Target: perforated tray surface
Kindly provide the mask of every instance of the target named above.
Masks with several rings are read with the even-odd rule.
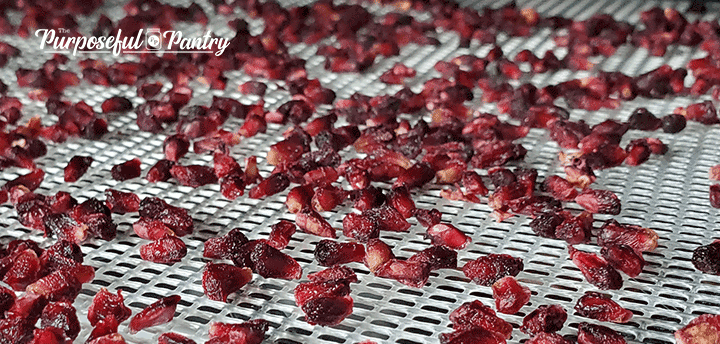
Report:
[[[105,188],[136,192],[140,197],[157,196],[188,209],[196,224],[196,232],[184,239],[190,251],[185,259],[171,267],[141,260],[138,247],[147,242],[134,235],[131,226],[137,214],[113,215],[120,234],[113,241],[93,241],[82,246],[86,263],[96,268],[96,278],[84,287],[75,304],[83,327],[77,342],[83,342],[91,330],[85,314],[93,296],[102,286],[112,291],[121,289],[133,314],[164,295],[179,294],[182,298],[173,322],[129,335],[126,322],[118,329],[128,343],[153,343],[162,332],[175,331],[202,342],[206,340],[210,322],[239,322],[262,317],[271,323],[266,343],[354,343],[367,339],[383,343],[437,343],[439,333],[450,332],[448,314],[464,302],[478,299],[489,306],[493,302],[490,288],[470,283],[459,270],[441,270],[432,274],[426,287],[414,290],[392,280],[376,278],[360,263],[349,264],[359,274],[360,282],[351,286],[355,304],[353,314],[336,327],[311,326],[304,321],[302,312],[294,303],[293,290],[299,281],[269,280],[257,276],[227,303],[210,301],[204,296],[201,283],[203,241],[239,226],[251,238],[266,238],[272,224],[282,219],[295,220],[283,205],[287,191],[260,201],[243,197],[231,202],[220,195],[218,184],[193,189],[172,183],[149,183],[142,177],[118,183],[110,178],[110,166],[139,156],[144,172],[163,156],[162,143],[169,131],[156,135],[138,130],[133,112],[109,117],[110,134],[99,141],[76,139],[50,146],[48,154],[37,161],[47,174],[38,192],[49,195],[63,189],[82,201],[92,196],[103,200]],[[630,343],[674,343],[673,332],[701,313],[720,313],[720,278],[695,271],[690,261],[693,249],[720,237],[714,226],[720,218],[708,202],[708,168],[720,162],[720,129],[689,122],[688,129],[677,135],[650,133],[669,145],[670,151],[638,167],[623,166],[598,172],[597,188],[611,189],[621,198],[623,209],[617,221],[653,228],[661,236],[658,249],[645,255],[648,265],[638,278],[626,280],[622,290],[612,292],[613,298],[636,314],[630,323],[609,326],[623,333]],[[438,186],[429,186],[414,195],[418,207],[441,209],[445,219],[471,235],[473,243],[459,253],[460,265],[487,253],[507,253],[524,259],[525,269],[517,278],[532,290],[531,302],[515,315],[499,315],[516,326],[510,343],[520,343],[528,337],[516,329],[526,314],[540,305],[558,303],[571,313],[562,334],[573,334],[582,318],[571,314],[576,300],[585,292],[594,290],[569,259],[564,242],[536,237],[528,226],[529,219],[521,215],[498,224],[490,215],[489,206],[443,200]],[[317,46],[294,45],[290,52],[307,60],[308,75],[337,92],[339,100],[358,92],[373,95],[396,92],[400,86],[390,86],[378,81],[379,75],[399,60],[418,71],[418,76],[408,82],[416,92],[426,80],[439,75],[433,69],[435,62],[463,54],[485,55],[490,47],[474,44],[469,48],[458,48],[458,37],[452,33],[439,33],[440,47],[409,45],[399,56],[380,60],[364,75],[331,73],[323,68],[324,57],[314,56]],[[654,6],[688,8],[685,2],[582,0],[578,1],[519,1],[519,7],[532,7],[545,15],[558,15],[583,20],[596,13],[608,13],[621,20],[637,23],[640,12]],[[8,36],[0,38],[23,51],[0,71],[0,79],[11,87],[7,95],[21,98],[25,117],[41,115],[45,124],[53,123],[42,103],[27,98],[28,89],[17,88],[14,72],[18,67],[37,68],[50,56],[39,49],[38,40]],[[625,45],[613,57],[597,59],[599,69],[638,75],[666,63],[676,68],[703,54],[687,47],[672,46],[664,57],[650,57],[646,50]],[[563,173],[557,162],[558,147],[544,131],[533,129],[521,142],[529,151],[523,165],[538,169],[540,177]],[[666,114],[697,100],[681,98],[658,100],[639,99],[625,103],[619,111],[571,111],[571,119],[584,119],[592,125],[609,118],[624,119],[639,105],[656,114]],[[83,83],[64,92],[72,102],[83,100],[99,112],[102,100],[121,94],[139,105],[135,87],[122,86],[110,88]],[[270,125],[268,132],[245,140],[232,148],[232,155],[239,159],[253,155],[260,157],[262,174],[268,175],[272,168],[263,161],[271,143],[278,142],[285,127]],[[260,98],[237,93],[237,86],[251,78],[240,72],[230,72],[226,91],[208,90],[207,86],[193,81],[194,94],[191,104],[209,104],[213,95],[229,96],[249,105]],[[411,218],[413,226],[408,234],[383,233],[381,238],[392,245],[397,256],[406,257],[428,245],[421,227]],[[0,241],[29,237],[48,245],[51,241],[20,225],[15,210],[8,204],[0,205]],[[313,249],[320,238],[297,232],[285,252],[299,260],[305,275],[323,269],[313,261]],[[551,32],[544,30],[529,38],[500,37],[499,44],[510,57],[524,48],[540,53],[553,47]],[[63,169],[73,155],[91,155],[95,160],[91,170],[78,183],[63,183]],[[529,80],[540,86],[591,74],[563,71],[534,76]],[[211,18],[210,25],[214,33],[228,38],[232,34],[226,24],[228,17],[217,17],[207,3],[200,3]],[[270,81],[265,104],[273,110],[291,97]],[[348,206],[323,214],[333,226],[340,229],[343,216],[351,210]],[[121,3],[109,3],[103,8],[114,21],[124,16]],[[190,154],[183,163],[211,165],[211,156]],[[27,172],[12,168],[0,172],[3,183]],[[500,5],[495,1],[467,1],[462,5],[477,8]],[[719,4],[708,4],[710,9],[703,19],[718,20]],[[203,31],[198,25],[178,25],[187,35]],[[75,61],[89,57],[113,60],[112,55],[69,56]],[[262,22],[250,20],[253,35],[262,31]],[[241,123],[232,118],[223,127],[235,131]],[[370,5],[374,14],[386,13],[392,8]],[[624,140],[637,139],[647,134],[630,131]],[[475,103],[476,107],[495,113],[494,105]],[[98,13],[82,24],[86,29],[95,23]],[[77,65],[71,62],[66,65],[77,73]],[[119,60],[132,59],[136,56],[120,55]],[[596,226],[607,217],[597,216]],[[597,251],[597,245],[581,248]],[[329,108],[321,106],[320,115]],[[165,92],[171,85],[165,80]]]

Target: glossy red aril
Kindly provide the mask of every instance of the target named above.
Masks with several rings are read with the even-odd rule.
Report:
[[[575,202],[591,213],[617,215],[621,212],[621,204],[616,194],[608,190],[599,190],[585,189],[575,198]]]
[[[523,332],[530,335],[535,335],[541,333],[553,333],[561,330],[567,318],[567,313],[563,307],[559,305],[543,305],[534,310],[523,319],[523,323],[520,329]]]
[[[316,235],[322,237],[337,238],[335,230],[322,216],[312,209],[306,208],[296,214],[296,224],[303,232]]]
[[[665,133],[673,133],[671,134],[677,133],[683,130],[686,126],[687,121],[686,117],[680,114],[671,114],[665,116],[661,118],[662,124],[662,128]]]
[[[439,337],[441,344],[460,344],[469,343],[492,344],[502,344],[506,343],[505,339],[500,335],[480,327],[468,327],[470,328],[463,329],[450,333],[441,333]]]
[[[141,176],[141,161],[137,158],[133,159],[117,165],[114,165],[111,170],[111,174],[112,178],[118,181],[123,181]]]
[[[626,344],[624,337],[619,333],[607,327],[600,325],[596,325],[583,322],[578,325],[578,344]]]
[[[578,315],[589,318],[601,321],[620,323],[626,323],[632,318],[633,314],[632,312],[624,308],[614,301],[613,301],[609,295],[595,292],[588,292],[580,298],[575,305],[575,309]]]
[[[170,170],[175,163],[171,161],[165,159],[161,159],[154,165],[149,169],[146,178],[149,182],[155,183],[168,181],[171,177]]]
[[[567,218],[556,228],[555,233],[556,237],[563,240],[572,245],[586,243],[590,241],[592,235],[593,225],[593,217],[591,213],[583,212],[576,216]]]
[[[43,310],[40,320],[40,328],[46,329],[52,327],[59,329],[63,335],[73,340],[77,337],[80,331],[80,324],[76,314],[76,310],[70,303],[64,302],[55,302],[47,305]]]
[[[88,319],[91,325],[94,326],[104,319],[111,317],[115,319],[119,324],[129,318],[132,312],[128,307],[124,305],[124,299],[119,289],[116,294],[112,294],[106,288],[101,288],[94,297],[92,302],[88,310]]]
[[[365,249],[363,245],[358,243],[342,243],[330,240],[321,240],[316,246],[314,253],[315,259],[321,266],[330,266],[350,263],[353,262],[362,262],[365,256]]]
[[[384,205],[377,208],[373,208],[363,212],[362,215],[368,217],[369,219],[377,224],[380,231],[405,232],[411,227],[410,223],[394,208],[387,205]]]
[[[248,268],[243,268],[221,263],[207,263],[202,276],[202,285],[205,294],[210,300],[227,302],[228,295],[238,291],[246,284],[250,282],[252,278],[252,271]]]
[[[434,245],[423,250],[411,256],[407,261],[410,262],[420,262],[428,264],[431,270],[444,269],[457,269],[457,251],[454,250],[445,246]]]
[[[574,342],[568,340],[558,334],[552,333],[547,333],[541,332],[536,335],[524,344],[573,344]]]
[[[460,250],[466,247],[467,243],[469,243],[471,239],[461,231],[451,224],[439,223],[428,228],[426,234],[430,238],[433,245],[443,245],[451,248]]]
[[[641,107],[633,111],[633,112],[628,119],[628,124],[630,129],[633,129],[647,131],[652,131],[656,130],[661,127],[662,123],[657,117],[645,108]]]
[[[468,262],[463,268],[463,272],[467,278],[480,285],[486,286],[490,286],[500,279],[506,276],[516,276],[524,267],[522,258],[516,258],[506,254],[491,254]]]
[[[158,339],[158,344],[196,344],[196,342],[188,338],[177,333],[171,332],[163,333]]]
[[[374,273],[377,277],[389,278],[393,279],[401,283],[412,287],[419,288],[423,287],[426,284],[429,277],[430,269],[430,265],[423,262],[394,259],[390,259],[390,260],[379,266]]]
[[[71,158],[68,164],[64,170],[64,182],[75,182],[83,176],[87,171],[91,165],[94,160],[92,157],[86,156],[75,156]]]
[[[590,253],[578,250],[571,246],[569,248],[569,255],[573,262],[580,270],[587,280],[590,283],[603,290],[617,290],[621,288],[623,284],[623,280],[619,273],[605,260],[594,253]]]
[[[274,173],[267,178],[263,180],[249,191],[249,197],[251,198],[258,199],[273,195],[286,189],[290,185],[290,181],[288,177],[283,173]]]
[[[244,244],[249,241],[240,228],[234,228],[225,235],[207,239],[204,244],[203,256],[207,258],[220,259],[232,259],[239,251]]]
[[[172,177],[176,179],[181,185],[188,186],[195,188],[209,184],[214,184],[218,182],[218,180],[212,167],[200,165],[191,165],[183,166],[176,164],[171,167],[169,171]]]
[[[720,184],[714,184],[710,186],[709,191],[709,195],[710,205],[715,208],[720,208]]]
[[[465,303],[450,313],[449,318],[455,331],[461,331],[473,328],[481,328],[496,334],[503,339],[509,339],[512,331],[512,325],[504,320],[498,317],[494,311],[489,307],[484,305],[478,300]]]
[[[173,206],[159,198],[155,197],[147,197],[140,202],[139,213],[140,217],[155,220],[160,220],[178,236],[182,236],[187,235],[193,232],[194,227],[192,218],[188,214],[187,210],[182,208]]]
[[[295,259],[269,245],[261,241],[252,245],[252,251],[249,252],[249,260],[252,265],[252,270],[265,278],[278,278],[290,280],[299,279],[302,274],[302,269]],[[246,249],[252,242],[250,242],[241,248]],[[239,262],[234,259],[237,266]]]
[[[238,324],[231,324],[215,322],[210,326],[209,333],[210,340],[205,344],[239,343],[246,344],[260,344],[264,339],[265,333],[268,329],[269,325],[267,321],[262,319],[256,319]]]
[[[176,236],[167,235],[150,243],[140,246],[140,254],[143,260],[145,260],[156,263],[167,264],[173,264],[182,260],[187,253],[187,248],[184,242]]]
[[[112,189],[106,189],[105,194],[106,198],[105,203],[112,213],[123,214],[130,212],[138,212],[140,204],[140,198],[135,194],[131,192],[124,192]]]
[[[162,238],[167,235],[174,236],[174,232],[169,228],[161,221],[157,220],[150,220],[146,218],[142,218],[133,224],[133,230],[140,238],[148,240],[157,240]]]
[[[292,236],[296,231],[296,226],[291,222],[286,220],[282,220],[277,223],[271,226],[272,230],[268,238],[268,244],[279,250],[284,249],[288,244]]]
[[[163,147],[163,151],[166,159],[170,161],[177,162],[184,156],[189,152],[190,142],[186,136],[182,134],[174,134],[176,135],[169,136],[164,140]]]
[[[101,106],[103,113],[118,112],[126,112],[132,110],[133,106],[131,101],[124,97],[116,96],[108,99],[103,102]]]
[[[162,298],[148,306],[131,318],[128,328],[131,334],[136,333],[143,329],[154,326],[170,322],[175,314],[176,308],[181,299],[180,295],[174,295]]]
[[[716,343],[720,335],[720,316],[711,314],[703,314],[692,320],[684,327],[676,331],[674,334],[677,344],[695,344]]]
[[[622,244],[611,244],[603,247],[601,250],[601,256],[615,268],[625,273],[630,277],[637,277],[642,271],[645,264],[645,261],[641,254],[636,251],[630,246]]]
[[[14,260],[8,271],[4,275],[2,280],[14,290],[19,291],[24,290],[29,285],[34,282],[40,277],[39,274],[41,270],[40,260],[36,252],[31,249],[27,249],[14,256]]]
[[[520,285],[514,277],[510,276],[505,276],[492,285],[493,296],[496,308],[499,312],[507,314],[516,314],[530,299],[531,293],[528,287]]]
[[[352,313],[353,300],[348,294],[350,293],[349,284],[353,282],[357,282],[357,276],[348,268],[340,266],[336,266],[311,275],[309,277],[312,282],[301,283],[295,289],[295,296],[296,302],[305,314],[306,321],[311,324],[317,324],[323,326],[333,326],[338,324]]]
[[[693,252],[692,262],[696,269],[705,273],[716,275],[720,275],[720,240],[717,240],[710,244],[697,247]]]
[[[366,245],[364,263],[373,274],[385,264],[395,257],[390,247],[385,243],[379,239],[375,238],[369,240]]]
[[[572,183],[569,182],[563,178],[555,175],[553,175],[545,179],[542,185],[543,189],[548,192],[556,199],[562,201],[572,201],[576,198],[579,193]]]
[[[653,251],[658,245],[658,235],[654,230],[634,225],[621,224],[612,219],[608,219],[601,227],[598,235],[598,244],[602,246],[606,246],[610,244],[624,244],[629,246],[638,252],[646,252]]]
[[[316,189],[312,198],[311,199],[311,204],[314,210],[318,212],[326,211],[330,211],[340,204],[346,199],[347,195],[345,191],[342,188],[329,185],[324,185],[326,186],[321,186]]]

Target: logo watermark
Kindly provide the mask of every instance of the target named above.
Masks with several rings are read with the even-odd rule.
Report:
[[[135,37],[123,36],[121,28],[115,36],[67,36],[61,35],[70,31],[66,29],[60,28],[58,30],[52,29],[39,29],[35,31],[35,37],[42,37],[40,44],[40,49],[52,48],[45,53],[65,53],[72,52],[72,56],[85,53],[111,53],[117,57],[121,53],[129,53],[133,54],[165,52],[174,53],[213,53],[217,56],[222,55],[230,43],[227,38],[212,37],[210,31],[199,37],[183,37],[183,32],[170,30],[164,32],[158,29],[140,29]]]

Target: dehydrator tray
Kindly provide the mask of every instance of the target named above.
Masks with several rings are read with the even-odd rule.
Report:
[[[48,194],[65,190],[81,201],[90,197],[104,198],[105,188],[136,192],[140,197],[157,196],[189,210],[196,223],[195,233],[183,238],[190,250],[182,262],[167,266],[141,260],[138,247],[145,242],[131,231],[138,214],[112,215],[118,226],[118,237],[111,241],[92,241],[82,246],[86,263],[96,268],[96,278],[85,286],[74,304],[83,328],[76,342],[83,342],[92,330],[85,315],[93,296],[101,287],[124,290],[125,302],[135,313],[164,295],[178,294],[183,298],[172,322],[129,335],[126,321],[118,329],[128,343],[154,343],[162,332],[174,331],[204,343],[211,322],[239,322],[262,317],[270,322],[266,343],[356,343],[366,339],[382,343],[438,343],[438,334],[451,331],[448,314],[464,302],[478,300],[489,305],[493,303],[491,289],[469,282],[459,269],[434,271],[424,289],[411,288],[394,281],[373,276],[362,263],[351,264],[361,280],[351,287],[355,304],[353,314],[336,327],[309,326],[294,301],[293,289],[300,281],[264,279],[258,276],[225,304],[205,298],[201,284],[203,241],[239,226],[251,238],[265,237],[279,219],[295,220],[283,205],[287,191],[258,201],[245,196],[231,202],[220,195],[218,184],[191,189],[171,182],[149,183],[143,177],[121,182],[110,179],[111,166],[138,156],[144,172],[163,156],[162,143],[168,132],[152,134],[138,130],[133,112],[109,117],[109,134],[97,141],[74,139],[49,146],[48,154],[36,161],[47,174],[38,192]],[[720,128],[691,122],[681,134],[650,133],[670,146],[670,151],[637,167],[622,166],[598,172],[597,188],[612,190],[621,198],[623,209],[615,220],[654,229],[660,236],[658,249],[645,255],[648,264],[640,277],[625,280],[624,288],[612,292],[613,298],[635,314],[628,324],[604,324],[624,334],[629,343],[675,343],[672,333],[702,313],[720,314],[720,277],[697,272],[690,261],[693,249],[720,238],[716,225],[720,218],[708,201],[708,168],[720,162]],[[595,290],[569,259],[565,242],[537,237],[528,226],[530,219],[521,215],[499,223],[491,217],[488,205],[449,201],[439,197],[441,188],[433,184],[413,195],[418,207],[440,209],[446,220],[472,236],[472,243],[459,253],[459,265],[489,253],[507,253],[524,259],[525,267],[517,279],[532,290],[531,302],[515,315],[499,315],[516,326],[509,343],[523,343],[528,337],[517,329],[524,316],[539,305],[556,303],[568,310],[569,318],[561,334],[573,334],[584,319],[572,314],[575,301],[587,291]],[[416,93],[426,80],[440,75],[433,69],[435,62],[463,54],[485,55],[490,48],[473,43],[469,48],[459,48],[457,34],[439,33],[440,47],[409,45],[396,57],[380,59],[364,74],[332,73],[323,68],[324,58],[314,54],[318,46],[293,45],[289,52],[307,60],[308,77],[317,78],[341,99],[358,92],[370,95],[393,93],[401,88],[379,82],[378,77],[398,61],[416,69],[419,75],[407,82]],[[581,20],[601,12],[632,23],[638,22],[640,12],[655,6],[687,9],[689,2],[604,0],[548,1],[518,1],[518,7],[532,7],[544,15],[558,15]],[[598,58],[596,68],[638,75],[666,63],[675,68],[684,67],[689,60],[705,55],[692,48],[672,45],[664,57],[651,57],[646,50],[625,44],[610,58]],[[8,95],[22,99],[24,122],[31,116],[41,116],[45,125],[53,122],[41,102],[28,99],[28,89],[17,87],[14,71],[18,68],[38,68],[50,55],[40,50],[37,38],[0,37],[23,52],[0,71],[0,79],[9,86]],[[609,118],[624,119],[639,105],[658,115],[699,100],[674,96],[667,99],[638,99],[624,103],[619,110],[571,111],[571,120],[584,119],[592,125]],[[529,151],[522,165],[537,169],[541,177],[563,173],[556,156],[560,149],[543,130],[534,129],[520,141]],[[123,95],[137,105],[143,101],[132,86],[104,87],[83,83],[63,93],[72,102],[83,100],[98,111],[103,100],[115,95]],[[263,176],[273,169],[263,161],[270,145],[278,141],[286,127],[270,124],[267,132],[244,140],[230,150],[235,159],[258,155]],[[197,81],[190,82],[195,92],[190,104],[209,104],[214,95],[232,97],[246,104],[258,102],[259,97],[239,94],[237,86],[252,78],[235,70],[226,74],[230,81],[224,91],[212,90]],[[409,234],[383,233],[382,237],[399,257],[407,257],[427,246],[422,227],[412,218]],[[303,276],[324,269],[313,261],[313,249],[320,238],[297,232],[285,251],[303,266]],[[539,53],[554,47],[549,29],[526,38],[499,37],[498,43],[510,57],[524,48]],[[12,205],[0,205],[0,241],[22,238],[51,242],[35,232],[20,225]],[[63,169],[73,155],[88,155],[96,159],[89,172],[76,183],[63,183]],[[529,80],[539,86],[593,74],[565,70],[533,76]],[[226,16],[216,16],[209,3],[200,3],[210,18],[209,28],[217,35],[231,37]],[[289,94],[269,81],[265,107],[274,109],[291,98]],[[337,229],[350,207],[346,206],[322,215]],[[74,61],[90,57],[112,61],[134,59],[132,55],[87,54],[69,58]],[[122,2],[109,2],[102,8],[113,21],[123,17]],[[719,20],[720,4],[709,3],[706,15],[687,15],[690,20],[697,18]],[[184,163],[211,165],[212,156],[189,153]],[[503,5],[496,1],[463,1],[460,5],[476,8]],[[27,172],[11,167],[0,173],[2,183]],[[184,34],[199,33],[204,29],[198,25],[177,24]],[[477,96],[473,107],[497,114],[494,104],[481,104]],[[394,10],[390,7],[365,3],[376,15]],[[247,18],[253,34],[261,33],[263,22]],[[222,127],[235,131],[242,123],[233,117]],[[622,143],[648,135],[642,132],[630,131]],[[82,26],[87,30],[99,16],[96,12]],[[285,5],[304,4],[308,2],[280,1]],[[608,217],[596,216],[596,226]],[[76,64],[68,63],[69,69],[79,72]],[[317,113],[325,113],[330,107],[322,106]],[[414,13],[420,18],[429,18],[428,14]],[[597,246],[583,247],[597,252]],[[355,153],[345,150],[344,158]],[[166,92],[171,85],[164,79]]]

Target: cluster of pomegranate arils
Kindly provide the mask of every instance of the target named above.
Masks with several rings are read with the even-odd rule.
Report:
[[[296,220],[275,223],[268,238],[248,239],[240,228],[206,241],[203,256],[209,259],[201,281],[208,299],[225,302],[258,274],[264,278],[301,279],[301,264],[283,251],[297,230],[325,238],[315,246],[315,261],[328,269],[309,274],[295,289],[295,299],[310,324],[336,325],[353,312],[350,285],[359,278],[345,263],[362,262],[374,275],[417,288],[424,287],[434,269],[458,269],[457,251],[466,248],[471,237],[443,219],[440,210],[416,208],[411,193],[431,182],[448,186],[439,195],[451,200],[488,204],[499,222],[519,213],[533,218],[530,227],[539,236],[567,241],[570,257],[588,281],[602,290],[622,288],[623,279],[617,270],[636,278],[645,264],[642,253],[657,248],[658,235],[650,229],[608,220],[598,229],[593,229],[593,214],[619,215],[622,206],[614,192],[592,188],[596,171],[625,164],[635,166],[669,150],[658,138],[634,139],[624,148],[619,145],[627,130],[680,132],[689,120],[709,125],[720,123],[712,101],[700,102],[661,117],[638,107],[626,121],[607,120],[594,126],[569,119],[569,111],[555,104],[558,99],[574,110],[617,109],[623,100],[712,93],[715,100],[720,97],[720,24],[712,21],[689,22],[677,10],[656,8],[642,13],[637,27],[601,14],[584,21],[541,16],[532,9],[517,9],[514,4],[477,12],[448,1],[391,1],[400,10],[428,11],[433,18],[425,23],[402,13],[389,13],[377,18],[360,5],[336,5],[326,0],[302,7],[283,8],[276,2],[243,1],[231,4],[211,0],[217,14],[232,14],[237,6],[249,16],[265,20],[262,34],[251,36],[246,22],[238,18],[227,23],[236,32],[224,54],[141,54],[137,62],[79,61],[83,80],[102,86],[135,85],[144,103],[135,107],[127,97],[111,97],[101,104],[103,113],[135,111],[139,129],[158,134],[174,124],[175,132],[163,141],[164,158],[151,167],[144,178],[151,182],[173,181],[192,188],[219,183],[222,195],[230,200],[242,196],[264,198],[289,189],[285,204]],[[133,229],[138,236],[151,242],[140,247],[141,259],[169,265],[181,261],[188,250],[180,237],[193,232],[193,221],[185,210],[153,196],[142,200],[134,193],[107,189],[105,202],[92,198],[80,203],[65,191],[49,196],[34,193],[46,174],[32,161],[48,152],[44,140],[61,143],[71,137],[98,139],[108,132],[107,122],[83,101],[73,104],[62,99],[63,89],[79,84],[80,77],[61,68],[69,59],[57,54],[37,70],[17,69],[18,86],[31,87],[30,98],[45,101],[48,112],[58,117],[57,123],[43,127],[38,117],[18,126],[22,106],[18,98],[0,97],[0,166],[32,170],[1,187],[0,200],[14,204],[21,224],[58,238],[56,243],[44,250],[31,240],[14,240],[4,248],[0,262],[1,279],[22,296],[4,288],[0,296],[0,340],[9,342],[64,343],[76,339],[80,326],[72,304],[82,285],[94,279],[94,268],[83,264],[79,245],[93,237],[111,241],[117,234],[111,213],[139,213]],[[360,94],[336,101],[335,93],[307,75],[305,61],[289,54],[287,44],[315,44],[333,36],[335,43],[319,45],[318,54],[326,58],[325,68],[334,72],[363,72],[379,58],[396,56],[407,43],[437,45],[436,29],[456,32],[463,47],[474,41],[495,45],[485,57],[463,55],[434,65],[441,77],[427,81],[419,94],[406,87],[394,94],[371,97]],[[629,43],[662,57],[670,43],[699,47],[709,55],[689,62],[687,69],[664,66],[635,77],[613,71],[538,88],[528,82],[516,86],[525,75],[565,69],[591,70],[594,56],[611,56],[619,46]],[[490,254],[467,262],[461,269],[470,281],[492,288],[497,312],[515,315],[531,298],[530,290],[515,278],[523,269],[523,260],[506,254]],[[215,97],[210,105],[187,106],[194,92],[187,83],[197,79],[213,89],[226,89],[225,72],[239,69],[251,76],[282,82],[293,99],[267,112],[262,101],[248,106],[230,98]],[[199,6],[175,7],[152,0],[134,0],[125,5],[126,16],[116,23],[101,15],[92,34],[113,34],[120,29],[129,37],[146,27],[171,28],[176,20],[207,24],[208,18]],[[479,300],[463,304],[449,315],[454,332],[441,335],[441,343],[505,343],[513,328]],[[37,28],[62,26],[79,36],[73,14],[90,14],[103,3],[74,1],[56,4],[24,2],[14,4],[26,15],[17,29],[0,14],[0,33],[25,35]],[[536,169],[503,167],[523,159],[527,151],[518,141],[533,128],[546,129],[562,149],[573,150],[559,154],[566,178],[553,175],[538,183]],[[132,316],[121,295],[100,289],[87,315],[93,328],[88,343],[124,343],[117,326]],[[568,315],[560,305],[542,305],[525,317],[521,329],[534,344],[572,343],[572,339],[557,335]],[[276,168],[268,177],[259,173],[257,156],[246,157],[242,167],[229,151],[244,138],[265,132],[269,123],[292,125],[270,149],[265,161]],[[495,42],[498,33],[525,38],[540,28],[556,29],[555,44],[569,51],[561,60],[550,50],[540,57],[525,49],[510,59]],[[576,314],[593,320],[625,323],[633,314],[602,293],[589,293],[577,300]],[[260,319],[240,324],[212,324],[208,343],[260,343],[269,324]],[[408,232],[413,218],[424,227],[431,246],[407,258],[395,257],[391,246],[380,239],[381,232]],[[171,321],[181,297],[173,295],[158,300],[129,320],[130,333]],[[720,318],[705,314],[675,334],[679,343],[690,344],[720,332]],[[581,322],[576,341],[582,344],[626,343],[622,335],[605,326]],[[698,247],[692,261],[703,272],[720,274],[720,243]],[[473,88],[482,89],[482,102],[494,103],[517,124],[502,121],[495,115],[471,110],[463,103],[473,100]],[[348,202],[356,209],[343,217],[342,234],[353,241],[337,241],[336,229],[321,215]],[[142,176],[141,161],[136,158],[112,167],[111,177],[119,182]],[[75,156],[64,170],[66,183],[79,180],[94,162],[91,157]],[[401,85],[417,71],[397,63],[379,77],[382,82]],[[213,154],[213,166],[180,164],[191,149],[196,154]],[[241,93],[263,96],[268,86],[252,80],[239,86]],[[0,42],[0,66],[21,52]],[[195,343],[177,333],[160,335],[159,343]],[[579,250],[571,245],[588,244],[595,235],[601,255]],[[162,94],[163,83],[144,81],[155,74],[168,78],[173,86]],[[245,121],[236,131],[222,128],[231,116]],[[711,186],[711,204],[720,207],[720,186]],[[349,146],[365,157],[343,160],[342,153]],[[575,202],[585,210],[579,214],[563,207],[563,202]],[[323,116],[313,116],[321,103],[334,106]],[[683,86],[689,69],[696,81],[690,88]],[[390,190],[382,190],[377,183],[392,183]],[[0,83],[0,95],[8,88]]]

